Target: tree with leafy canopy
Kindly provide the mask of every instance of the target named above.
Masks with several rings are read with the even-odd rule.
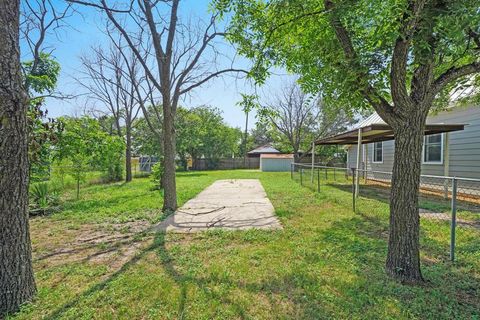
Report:
[[[209,168],[216,168],[219,158],[230,157],[238,152],[241,138],[241,133],[239,129],[230,127],[225,123],[223,118],[219,109],[207,106],[200,106],[192,109],[179,108],[177,116],[178,129],[177,130],[177,151],[182,164],[185,168],[187,157],[190,156],[194,162],[202,156],[208,160],[207,164]]]
[[[251,129],[249,135],[249,139],[247,142],[247,150],[251,150],[251,149],[271,143],[274,141],[271,130],[270,131],[269,125],[267,121],[261,121],[263,120],[258,118],[254,128]]]
[[[177,124],[177,137],[176,141],[178,158],[180,159],[180,166],[185,170],[187,170],[189,156],[194,161],[201,156],[201,152],[200,148],[202,143],[202,138],[199,133],[201,124],[201,119],[198,115],[183,107],[178,107],[176,118]]]
[[[115,135],[110,135],[102,130],[99,123],[96,119],[85,116],[80,118],[62,117],[58,119],[63,125],[64,129],[58,134],[58,141],[55,146],[54,155],[55,160],[62,166],[67,165],[67,171],[75,178],[77,185],[77,199],[79,196],[79,188],[88,171],[94,169],[100,169],[104,174],[107,181],[118,181],[122,179],[122,155],[125,147],[123,139]]]
[[[255,64],[252,73],[259,83],[266,79],[270,66],[283,65],[290,71],[301,75],[300,81],[306,90],[314,93],[322,92],[327,103],[332,101],[340,108],[350,110],[372,108],[392,127],[395,138],[395,147],[390,206],[390,226],[386,270],[388,275],[403,282],[412,283],[424,282],[420,266],[418,197],[420,177],[422,145],[426,118],[432,107],[446,105],[449,92],[461,84],[466,85],[478,81],[480,69],[480,18],[478,1],[464,0],[453,1],[437,0],[271,0],[216,0],[215,4],[220,13],[234,12],[228,33],[232,41],[238,44],[240,53],[254,60]]]
[[[241,133],[239,129],[228,126],[225,122],[219,109],[209,106],[199,106],[194,108],[189,109],[182,107],[178,107],[175,121],[177,125],[176,136],[176,144],[177,156],[180,161],[180,165],[183,169],[187,168],[188,157],[194,160],[204,157],[210,160],[210,166],[214,167],[220,158],[227,157],[240,153],[239,148],[241,137]],[[145,155],[153,155],[161,158],[161,141],[156,134],[151,131],[151,127],[157,127],[161,132],[161,123],[157,121],[157,117],[151,114],[155,113],[157,108],[150,107],[146,108],[150,125],[147,124],[147,119],[143,117],[136,120],[135,128],[133,132],[133,139],[134,149],[137,153]]]
[[[200,154],[204,156],[208,161],[208,168],[213,169],[217,167],[219,159],[224,158],[229,158],[233,156],[238,152],[242,134],[241,133],[240,129],[231,127],[225,123],[220,110],[216,108],[205,106],[201,106],[191,110],[191,112],[198,116],[200,124],[198,133],[200,137]]]

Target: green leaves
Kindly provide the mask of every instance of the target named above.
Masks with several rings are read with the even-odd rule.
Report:
[[[29,91],[33,91],[39,94],[47,93],[51,93],[55,89],[60,71],[60,65],[57,61],[52,58],[50,54],[42,52],[39,55],[38,61],[29,61],[23,63],[25,78],[25,86]]]
[[[79,118],[73,118],[65,117],[58,119],[64,124],[64,129],[59,136],[59,140],[55,147],[55,158],[57,161],[68,160],[75,176],[78,178],[89,168],[94,168],[99,169],[105,173],[108,180],[117,180],[121,179],[123,153],[125,149],[124,141],[120,137],[108,134],[102,130],[97,120],[86,116]]]
[[[392,102],[390,94],[390,70],[396,39],[408,40],[407,73],[403,84],[411,91],[410,83],[414,73],[420,65],[433,61],[434,67],[433,73],[437,77],[450,68],[478,61],[479,55],[469,30],[480,33],[480,14],[478,1],[464,0],[443,2],[439,1],[427,1],[426,6],[414,14],[407,0],[346,0],[330,1],[327,9],[324,0],[274,0],[266,2],[261,0],[223,0],[214,2],[220,12],[233,14],[229,28],[229,39],[239,47],[239,53],[253,61],[254,65],[251,75],[257,83],[263,83],[271,67],[280,65],[290,72],[299,74],[303,89],[315,94],[321,92],[325,102],[346,110],[361,110],[371,107],[364,94],[366,88],[373,90],[387,101]],[[339,37],[335,25],[342,25],[349,39]],[[350,43],[354,53],[346,55],[344,46],[339,39]]]
[[[187,156],[189,156],[195,159],[203,156],[208,159],[216,160],[225,157],[230,157],[237,152],[241,138],[241,133],[239,129],[229,127],[224,121],[219,109],[206,106],[201,106],[188,110],[184,108],[179,108],[176,121],[177,131],[177,151],[180,157],[184,162]]]
[[[241,107],[243,112],[248,113],[254,109],[255,109],[259,108],[258,97],[258,95],[254,94],[247,94],[241,93],[242,100],[236,103],[236,105]]]

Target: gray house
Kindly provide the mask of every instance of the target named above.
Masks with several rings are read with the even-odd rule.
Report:
[[[480,178],[480,107],[457,107],[435,114],[430,115],[427,119],[427,124],[443,124],[447,125],[460,124],[465,124],[464,130],[425,135],[422,159],[422,175],[452,176],[470,178]],[[363,144],[361,148],[360,167],[375,171],[391,172],[393,167],[394,141],[390,140]],[[355,168],[357,159],[357,145],[347,145],[347,168]],[[360,128],[374,124],[385,125],[384,121],[376,114],[374,114],[358,125]]]

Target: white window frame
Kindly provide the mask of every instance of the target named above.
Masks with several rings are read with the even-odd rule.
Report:
[[[372,152],[372,163],[383,163],[384,161],[384,150],[383,141],[379,142],[375,142],[373,143]],[[376,155],[375,148],[375,144],[377,143],[381,143],[382,159],[381,161],[375,161],[375,153]]]
[[[422,164],[435,165],[443,165],[444,157],[444,133],[439,133],[441,138],[440,145],[441,146],[440,155],[441,156],[440,161],[426,161],[425,158],[425,154],[426,140],[427,136],[424,136],[424,138],[422,148]],[[439,134],[435,134],[433,135],[437,135]]]

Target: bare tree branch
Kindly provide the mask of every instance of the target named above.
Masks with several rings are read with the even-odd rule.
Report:
[[[109,8],[103,0],[101,3],[102,4],[98,4],[86,1],[78,0],[65,0],[70,3],[74,3],[86,6],[93,7],[99,9],[117,13],[130,13],[132,9],[134,1],[135,0],[130,0],[130,7],[127,9],[119,9],[110,7]]]
[[[54,50],[48,48],[47,37],[53,34],[58,38],[57,30],[62,28],[71,27],[67,21],[75,12],[70,3],[64,6],[58,5],[54,5],[51,0],[35,0],[33,1],[26,1],[22,2],[21,18],[22,18],[20,29],[23,39],[26,43],[29,49],[28,59],[32,61],[31,67],[29,67],[29,73],[34,74],[38,72],[39,65],[41,61],[41,54],[46,52],[50,53]],[[62,94],[58,92],[33,96],[35,93],[30,91],[30,82],[26,81],[26,88],[32,99],[46,98],[49,97],[57,99],[68,99],[73,95]],[[24,73],[28,71],[23,70]]]
[[[148,89],[151,85],[161,96],[162,114],[157,113],[158,118],[162,121],[165,174],[165,196],[164,207],[172,210],[176,209],[175,174],[175,120],[176,110],[181,97],[212,79],[228,73],[237,73],[246,71],[233,67],[233,61],[230,66],[221,68],[217,58],[224,56],[216,47],[213,40],[225,34],[215,30],[216,15],[212,15],[209,23],[205,25],[200,22],[197,27],[192,28],[190,22],[184,23],[178,13],[180,0],[161,1],[155,0],[131,0],[128,10],[121,8],[108,6],[106,0],[100,0],[88,2],[83,0],[65,0],[72,3],[94,7],[105,12],[108,19],[118,31],[144,70],[146,77],[146,87],[137,86],[134,90],[137,96],[136,101],[142,101],[139,106],[144,112],[144,116],[148,116],[142,91],[153,91]],[[152,54],[148,51],[150,47],[154,48]],[[153,104],[153,109],[157,112],[157,108]]]

